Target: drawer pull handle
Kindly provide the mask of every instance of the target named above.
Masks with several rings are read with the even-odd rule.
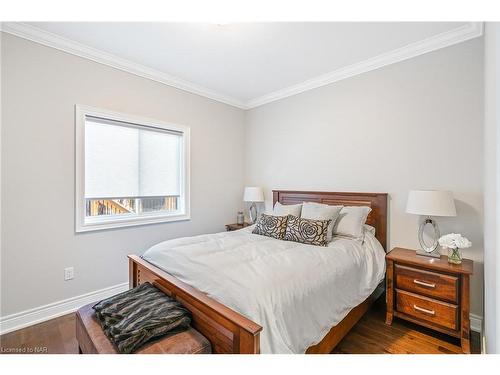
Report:
[[[415,279],[412,281],[416,284],[427,287],[431,288],[435,288],[436,286],[436,284],[434,283],[429,283],[425,282]]]
[[[413,307],[415,310],[431,315],[435,315],[435,311],[434,310],[430,310],[422,308],[414,304]]]

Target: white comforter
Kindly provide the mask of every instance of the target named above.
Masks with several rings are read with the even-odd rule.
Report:
[[[261,353],[304,353],[308,347],[319,342],[329,330],[346,316],[350,310],[368,297],[383,278],[385,270],[384,251],[380,244],[371,233],[366,232],[364,242],[337,237],[326,247],[312,246],[251,234],[252,226],[242,230],[175,239],[160,243],[152,247],[143,255],[144,259],[261,325]]]

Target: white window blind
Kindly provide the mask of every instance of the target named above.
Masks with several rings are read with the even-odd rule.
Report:
[[[147,224],[160,223],[190,219],[190,128],[184,125],[176,124],[80,105],[75,105],[75,202],[75,231],[80,232]]]
[[[181,191],[181,184],[182,132],[172,131],[136,125],[124,122],[89,116],[85,116],[85,199],[92,199],[146,197],[179,196]]]

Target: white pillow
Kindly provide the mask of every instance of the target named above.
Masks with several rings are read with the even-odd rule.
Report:
[[[283,205],[279,202],[276,202],[276,203],[273,210],[273,215],[278,216],[283,216],[292,215],[298,217],[300,217],[301,214],[302,204],[290,205]]]
[[[363,239],[364,232],[363,231],[366,220],[368,215],[371,211],[371,208],[367,206],[344,206],[341,210],[338,218],[334,226],[333,231],[333,235],[345,236],[354,238],[359,239]]]
[[[301,217],[305,219],[322,220],[331,220],[327,230],[327,242],[331,241],[333,235],[333,231],[334,225],[336,221],[343,206],[333,206],[329,205],[310,202],[304,202],[302,206]]]
[[[376,231],[375,227],[365,224],[364,227],[365,231],[370,233],[375,236],[376,232]]]

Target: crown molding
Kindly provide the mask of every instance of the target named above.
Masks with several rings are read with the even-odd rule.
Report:
[[[470,22],[465,25],[425,39],[412,43],[408,45],[357,63],[344,67],[328,73],[308,80],[298,84],[284,88],[249,101],[246,104],[247,109],[253,108],[310,90],[370,71],[399,62],[440,49],[481,36],[483,33],[483,22]]]
[[[159,71],[93,48],[26,24],[15,22],[2,22],[0,26],[1,31],[51,47],[84,58],[139,76],[145,78],[242,109],[247,110],[310,90],[317,88],[348,78],[440,49],[481,36],[483,32],[483,22],[470,22],[462,26],[374,57],[336,70],[288,87],[245,102],[216,92],[198,85],[169,75]]]
[[[221,94],[209,89],[187,81],[178,78],[140,64],[135,63],[117,56],[85,45],[57,35],[33,26],[19,22],[4,22],[0,24],[0,30],[7,33],[87,59],[145,78],[155,81],[198,95],[220,102],[243,109],[246,109],[245,103],[234,98]]]

